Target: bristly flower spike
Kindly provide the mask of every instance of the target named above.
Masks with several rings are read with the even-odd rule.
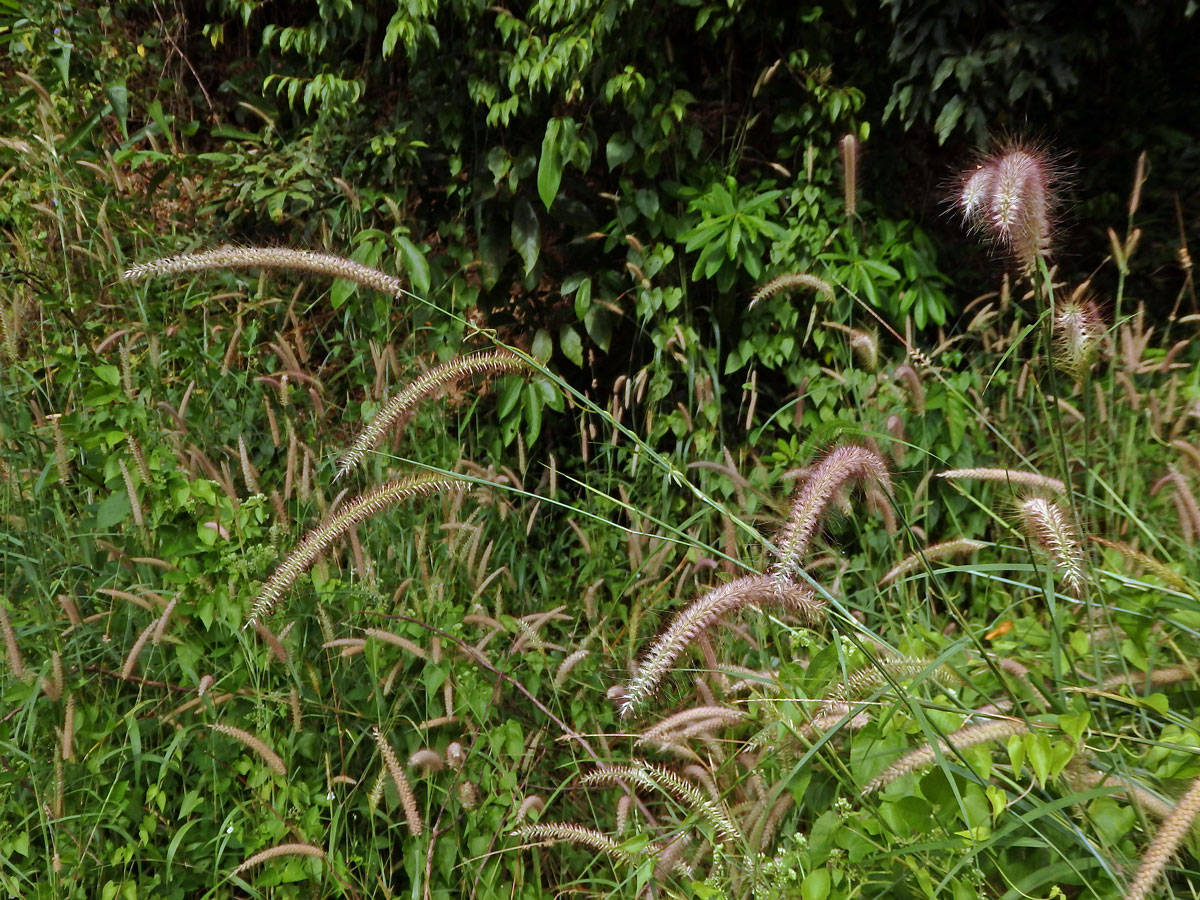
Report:
[[[1003,148],[960,176],[953,202],[969,227],[983,235],[988,241],[1013,255],[1019,263],[1024,274],[1031,274],[1041,258],[1048,256],[1054,197],[1053,191],[1058,173],[1050,155],[1043,149],[1031,144],[1016,142]]]
[[[866,447],[851,444],[834,449],[816,466],[803,485],[795,492],[788,521],[778,538],[777,561],[770,572],[780,585],[786,584],[801,568],[800,562],[807,552],[816,533],[822,513],[843,487],[852,482],[873,482],[886,494],[891,494],[891,482],[886,463],[876,452]]]

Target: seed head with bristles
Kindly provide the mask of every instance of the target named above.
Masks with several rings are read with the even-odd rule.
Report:
[[[1060,169],[1045,149],[1027,142],[1010,142],[959,177],[952,201],[968,226],[994,245],[1013,255],[1026,275],[1032,273],[1039,259],[1048,256],[1055,188]]]
[[[1085,296],[1073,296],[1057,309],[1054,316],[1053,327],[1055,342],[1055,359],[1060,368],[1077,381],[1081,381],[1085,373],[1091,368],[1104,333],[1103,321],[1096,303]]]
[[[1026,531],[1030,538],[1046,550],[1060,573],[1064,585],[1073,596],[1081,596],[1084,584],[1083,553],[1072,526],[1063,510],[1057,504],[1042,498],[1032,498],[1020,504],[1020,511]]]
[[[400,295],[404,289],[402,280],[357,262],[334,255],[283,248],[236,247],[227,245],[213,250],[158,259],[132,266],[123,273],[123,279],[127,281],[198,271],[220,269],[265,268],[305,271],[349,280],[394,297]]]
[[[824,510],[846,485],[855,482],[863,483],[873,481],[886,495],[891,493],[890,476],[885,462],[876,452],[866,447],[851,444],[834,449],[815,467],[804,483],[794,494],[788,520],[777,540],[777,561],[771,573],[782,585],[801,570],[801,560],[807,552],[815,535]]]
[[[753,308],[756,304],[782,291],[795,289],[803,287],[813,290],[827,301],[832,302],[835,296],[832,286],[827,282],[815,276],[805,273],[788,273],[774,278],[760,286],[753,294],[747,309]]]
[[[675,661],[691,642],[710,628],[727,614],[743,607],[771,606],[785,609],[800,615],[811,623],[819,621],[825,607],[809,588],[769,576],[754,575],[739,579],[714,589],[682,610],[656,640],[640,665],[638,672],[618,697],[622,716],[627,716],[646,700],[671,669]]]
[[[305,537],[265,582],[252,609],[248,625],[267,615],[301,574],[340,536],[372,516],[410,497],[433,493],[459,483],[459,479],[428,474],[415,474],[383,484],[348,503]]]
[[[507,351],[477,353],[459,357],[434,367],[393,396],[356,437],[339,462],[335,480],[344,476],[360,462],[368,451],[375,447],[391,427],[418,401],[448,383],[471,374],[484,373],[505,373],[533,369],[532,363]]]
[[[1126,894],[1126,900],[1145,900],[1173,855],[1192,830],[1192,826],[1200,810],[1200,779],[1196,779],[1163,822],[1158,832],[1143,855],[1138,871]]]

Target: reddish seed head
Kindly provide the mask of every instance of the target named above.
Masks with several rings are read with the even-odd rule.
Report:
[[[955,205],[970,228],[983,234],[986,239],[1015,256],[1026,274],[1032,272],[1039,258],[1048,255],[1055,169],[1048,155],[1037,147],[1014,144],[989,157],[961,176],[955,194]]]

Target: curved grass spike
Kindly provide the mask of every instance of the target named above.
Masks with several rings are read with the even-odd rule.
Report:
[[[887,494],[891,493],[890,476],[885,462],[875,451],[862,446],[850,444],[834,449],[815,467],[804,483],[794,494],[788,521],[778,539],[777,562],[772,568],[772,575],[781,586],[801,570],[800,561],[807,552],[817,529],[821,515],[843,486],[850,482],[874,482]]]
[[[268,268],[304,271],[345,279],[394,297],[398,296],[404,291],[404,283],[401,279],[357,262],[334,255],[282,248],[237,247],[226,245],[210,251],[172,256],[135,265],[127,269],[122,276],[126,281],[206,270],[252,268]]]
[[[1062,496],[1067,493],[1067,486],[1063,481],[1036,473],[1000,468],[965,468],[941,471],[935,477],[951,480],[971,479],[1004,482],[1010,485],[1048,491]]]
[[[1007,738],[1015,735],[1029,733],[1029,723],[1018,719],[999,719],[965,727],[948,735],[937,745],[944,754],[950,749],[960,750],[983,743]],[[862,789],[860,794],[864,797],[883,788],[905,775],[922,769],[936,762],[937,754],[933,745],[927,745],[907,754],[870,781]]]
[[[782,291],[804,287],[814,290],[827,301],[832,302],[835,296],[832,286],[827,282],[815,276],[805,273],[789,273],[774,278],[760,286],[753,294],[746,309],[751,309],[758,303]]]
[[[425,495],[448,489],[453,485],[470,483],[456,478],[431,474],[416,474],[384,483],[351,501],[306,535],[262,586],[247,622],[248,627],[267,615],[301,574],[339,537],[370,517],[410,497]]]
[[[1126,900],[1145,900],[1171,858],[1191,832],[1193,823],[1200,811],[1200,777],[1190,785],[1166,818],[1143,855],[1139,868],[1126,894]]]
[[[633,861],[631,855],[616,841],[599,831],[582,825],[571,823],[539,822],[541,823],[523,824],[509,832],[513,837],[542,844],[549,844],[566,842],[580,844],[604,854],[616,861],[627,864]]]
[[[620,715],[627,716],[645,701],[671,669],[674,662],[689,644],[728,613],[744,607],[772,606],[793,611],[815,625],[824,614],[824,603],[808,588],[770,576],[752,575],[730,582],[711,591],[682,610],[658,638],[642,662],[636,675],[624,689]]]
[[[303,843],[285,843],[262,851],[246,859],[233,870],[233,875],[238,875],[272,858],[301,855],[323,860],[325,859],[325,853],[321,848],[314,845]]]
[[[361,461],[367,452],[376,446],[391,427],[417,402],[447,383],[469,375],[480,373],[503,373],[536,370],[532,363],[506,351],[489,351],[455,358],[432,368],[392,397],[359,433],[339,461],[335,481],[345,475]]]
[[[704,796],[700,789],[668,769],[636,759],[632,765],[611,765],[588,773],[581,778],[581,783],[588,786],[616,784],[625,781],[671,795],[713,828],[726,841],[736,841],[741,839],[741,833],[723,806]]]
[[[1019,507],[1027,535],[1045,549],[1060,573],[1064,585],[1073,596],[1081,597],[1084,586],[1084,557],[1083,552],[1065,513],[1057,504],[1041,498],[1032,498],[1021,503]]]

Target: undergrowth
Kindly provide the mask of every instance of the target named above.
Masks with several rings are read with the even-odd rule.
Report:
[[[753,386],[742,432],[718,449],[690,440],[692,409],[671,393],[674,445],[653,428],[668,399],[646,394],[648,370],[617,379],[601,400],[546,366],[544,358],[404,287],[400,279],[336,257],[236,248],[165,262],[154,235],[100,215],[46,151],[46,191],[61,201],[35,209],[39,239],[9,231],[0,338],[0,569],[3,573],[0,885],[15,897],[539,897],[560,893],[746,898],[1141,896],[1187,880],[1199,788],[1197,499],[1195,312],[1151,325],[1136,294],[1137,198],[1103,265],[1116,268],[1116,295],[1098,303],[1089,286],[1059,283],[1046,222],[1017,208],[1035,179],[1027,149],[1008,149],[968,178],[967,220],[986,231],[998,184],[1009,178],[999,245],[1014,252],[1020,267],[936,340],[901,336],[841,279],[784,271],[745,301],[804,311],[823,376],[756,420]],[[445,359],[422,353],[416,314],[379,342],[325,316],[325,295],[308,287],[313,271],[381,289],[390,302],[454,321],[468,339]],[[495,441],[495,420],[533,396],[570,441]],[[803,423],[806,403],[831,411],[817,428],[774,429],[780,419]]]

